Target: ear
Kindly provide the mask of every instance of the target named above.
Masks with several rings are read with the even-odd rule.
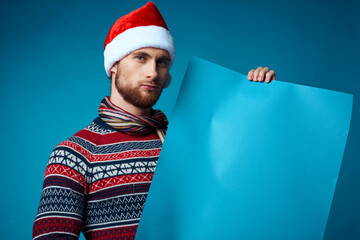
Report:
[[[116,74],[117,70],[117,68],[118,62],[116,62],[110,69],[111,74]]]
[[[164,83],[164,88],[167,88],[170,84],[172,80],[172,77],[170,73],[168,73],[166,81]]]

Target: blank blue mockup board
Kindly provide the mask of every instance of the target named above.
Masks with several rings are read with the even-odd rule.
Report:
[[[326,225],[346,143],[352,111],[352,95],[338,92],[272,80],[270,84],[248,81],[244,75],[198,58],[191,58],[171,119],[169,127],[135,240],[156,240],[241,239],[314,240],[323,238]]]

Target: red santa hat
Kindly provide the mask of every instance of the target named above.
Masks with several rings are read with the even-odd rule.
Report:
[[[104,63],[106,72],[109,77],[111,76],[110,68],[117,62],[135,50],[146,47],[153,47],[163,49],[169,52],[170,58],[169,68],[171,68],[175,58],[175,48],[173,39],[169,31],[164,19],[154,3],[150,2],[144,6],[119,18],[110,29],[104,45]],[[168,80],[167,87],[170,83]]]

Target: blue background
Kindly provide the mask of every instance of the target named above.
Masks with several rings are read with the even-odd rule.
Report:
[[[59,1],[1,1],[0,10],[0,56],[0,96],[2,105],[0,149],[2,154],[2,168],[0,179],[2,184],[0,230],[1,235],[7,239],[29,239],[40,198],[43,177],[49,153],[57,144],[87,125],[97,114],[97,108],[102,98],[109,93],[110,86],[103,67],[103,44],[109,28],[120,16],[144,5],[146,1]],[[231,1],[227,0],[189,1],[154,1],[162,13],[175,40],[177,56],[172,70],[173,82],[169,89],[165,90],[157,106],[170,116],[188,62],[192,54],[242,73],[258,66],[268,66],[276,71],[278,80],[345,92],[354,94],[353,115],[348,140],[324,239],[360,239],[360,161],[360,100],[359,48],[360,20],[356,15],[360,12],[360,1],[313,0],[293,1]]]

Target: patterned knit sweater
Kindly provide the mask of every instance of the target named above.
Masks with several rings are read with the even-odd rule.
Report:
[[[78,239],[81,230],[87,239],[103,240],[108,239],[134,239],[137,228],[160,152],[162,144],[156,132],[154,131],[144,136],[132,136],[115,130],[106,124],[98,117],[88,126],[57,146],[51,153],[45,175],[41,199],[33,230],[33,239],[41,240],[46,239]]]

